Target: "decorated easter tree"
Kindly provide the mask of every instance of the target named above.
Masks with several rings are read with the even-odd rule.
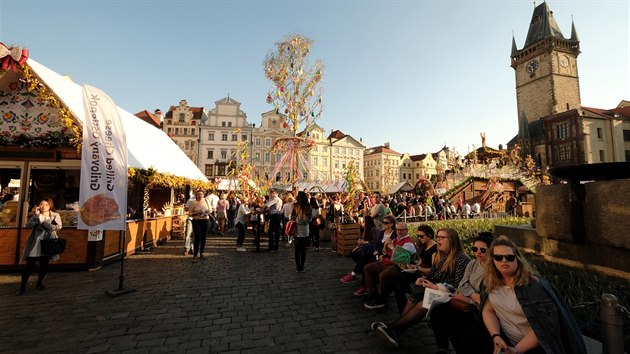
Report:
[[[267,103],[274,104],[277,114],[283,114],[288,118],[284,124],[291,134],[276,140],[273,147],[274,151],[282,154],[282,158],[276,163],[276,167],[272,175],[274,175],[284,167],[290,167],[292,173],[290,181],[295,189],[296,184],[299,180],[312,178],[312,170],[308,163],[307,155],[314,145],[314,141],[299,133],[302,128],[305,132],[320,117],[322,110],[322,100],[320,83],[323,75],[323,68],[321,63],[318,59],[313,66],[307,61],[313,41],[300,34],[290,34],[283,41],[276,43],[276,48],[266,56],[264,63],[265,76],[273,83],[273,89],[267,94]]]

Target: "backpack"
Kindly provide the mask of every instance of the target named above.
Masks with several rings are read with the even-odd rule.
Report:
[[[291,220],[288,220],[285,226],[285,234],[288,236],[295,236],[297,229],[297,224],[295,221]]]

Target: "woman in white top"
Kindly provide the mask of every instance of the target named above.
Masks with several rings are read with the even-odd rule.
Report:
[[[192,217],[192,222],[194,238],[193,262],[197,262],[197,256],[199,253],[199,258],[204,258],[203,254],[205,247],[207,233],[209,225],[209,219],[210,207],[204,195],[204,190],[198,190],[195,194],[195,199],[189,202],[189,216]]]
[[[44,290],[43,280],[47,272],[50,259],[58,260],[60,255],[48,255],[42,253],[41,244],[41,240],[48,238],[57,238],[57,231],[62,228],[62,222],[59,214],[52,211],[54,205],[51,199],[45,198],[35,208],[34,213],[25,226],[34,228],[26,244],[22,259],[26,261],[26,265],[22,273],[20,289],[16,291],[16,295],[21,295],[25,292],[27,283],[36,263],[39,262],[39,269],[38,280],[36,286],[37,290]]]
[[[250,212],[249,203],[249,199],[246,195],[242,200],[237,212],[236,221],[237,233],[238,231],[237,240],[237,246],[236,250],[239,252],[245,252],[246,248],[243,245],[245,239],[246,227],[246,217]]]

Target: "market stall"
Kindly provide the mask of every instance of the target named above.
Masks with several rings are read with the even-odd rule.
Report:
[[[51,198],[62,218],[63,228],[59,235],[69,241],[62,259],[52,267],[80,269],[95,268],[120,255],[120,231],[107,231],[97,234],[76,228],[78,214],[79,184],[81,176],[81,154],[79,149],[81,130],[86,114],[83,102],[82,88],[67,77],[62,76],[29,58],[21,63],[0,68],[0,199],[0,269],[8,270],[17,268],[30,229],[25,229],[25,223],[32,213],[34,205],[44,198]],[[130,254],[142,248],[154,245],[170,236],[172,225],[171,211],[161,214],[160,207],[155,214],[150,216],[143,211],[148,205],[160,206],[173,199],[172,191],[167,185],[171,181],[183,179],[204,184],[209,182],[202,173],[165,133],[118,107],[127,139],[129,175],[134,175],[134,184],[130,177],[128,212],[136,217],[127,221],[126,253]],[[149,197],[154,194],[156,202],[149,204]],[[162,188],[157,188],[156,180],[161,183]],[[151,191],[147,186],[155,186]]]

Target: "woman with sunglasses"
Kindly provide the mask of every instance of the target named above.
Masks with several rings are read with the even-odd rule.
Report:
[[[437,306],[431,310],[430,318],[438,349],[438,353],[448,353],[449,338],[457,353],[464,353],[464,350],[472,350],[479,353],[479,347],[470,346],[466,341],[460,340],[462,333],[476,327],[480,309],[481,295],[481,287],[489,257],[489,248],[492,242],[492,234],[488,232],[483,232],[474,238],[472,247],[475,257],[466,267],[463,278],[460,282],[457,291],[451,296],[451,301]]]
[[[422,277],[416,280],[417,289],[412,296],[410,296],[400,318],[394,322],[387,325],[379,322],[372,323],[371,328],[374,331],[391,346],[398,347],[398,337],[408,328],[414,324],[419,322],[427,315],[427,310],[422,306],[422,302],[424,294],[424,288],[428,288],[450,292],[459,284],[464,275],[467,264],[470,262],[470,258],[464,252],[462,243],[456,230],[448,228],[439,229],[436,236],[438,247],[438,251],[435,255],[432,264],[431,270],[426,277]]]
[[[585,345],[580,331],[570,311],[558,293],[548,281],[538,276],[513,242],[504,235],[493,242],[489,252],[492,262],[484,280],[487,292],[482,299],[482,314],[484,323],[492,339],[495,354],[500,353],[518,354],[522,353],[573,354],[586,353]]]

